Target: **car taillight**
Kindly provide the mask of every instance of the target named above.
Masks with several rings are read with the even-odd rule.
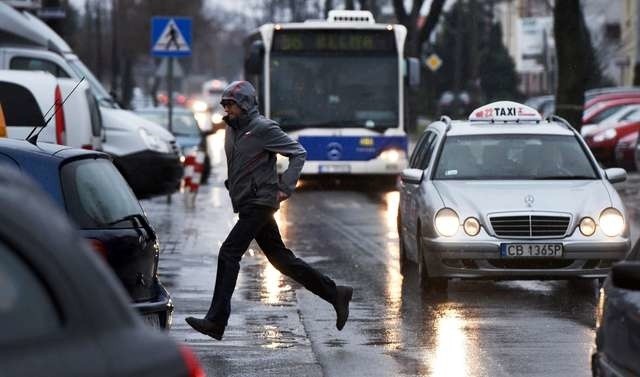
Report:
[[[93,250],[98,254],[105,260],[107,260],[107,259],[108,250],[105,244],[101,241],[97,239],[89,239],[89,241]]]
[[[180,345],[180,351],[187,368],[188,373],[188,377],[206,377],[206,375],[196,356],[190,348],[184,345]]]
[[[60,87],[56,86],[54,97],[55,105],[56,137],[56,143],[64,145],[66,142],[66,129],[64,112],[63,103]]]
[[[82,145],[81,148],[87,150],[93,150],[93,145],[89,144],[84,144],[86,145]]]

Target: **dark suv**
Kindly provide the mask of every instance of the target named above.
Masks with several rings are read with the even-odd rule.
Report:
[[[34,145],[22,140],[0,139],[0,170],[5,163],[15,167],[33,178],[71,218],[80,230],[82,236],[89,240],[94,250],[104,258],[119,278],[132,299],[132,304],[153,327],[166,328],[170,327],[173,304],[167,291],[159,281],[157,273],[159,246],[156,235],[138,201],[128,185],[111,161],[109,156],[103,153],[72,148],[55,144],[41,143]]]

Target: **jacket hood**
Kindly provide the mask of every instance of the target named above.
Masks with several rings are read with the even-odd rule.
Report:
[[[232,100],[236,102],[240,108],[241,108],[249,114],[257,112],[258,108],[258,104],[256,91],[252,84],[246,81],[234,81],[225,88],[220,101],[228,100]]]
[[[488,214],[502,212],[536,211],[551,212],[565,212],[573,214],[579,218],[586,216],[597,218],[601,211],[613,204],[606,188],[602,181],[598,180],[564,181],[543,182],[525,181],[502,182],[490,181],[446,181],[440,180],[433,183],[441,197],[445,206],[456,210],[462,219],[472,215],[484,219]],[[530,207],[526,205],[524,198],[532,194],[534,201]]]

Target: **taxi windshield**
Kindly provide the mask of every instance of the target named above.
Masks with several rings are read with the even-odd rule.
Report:
[[[451,136],[447,138],[435,170],[434,179],[439,180],[539,180],[598,179],[597,173],[587,154],[579,142],[573,136],[553,135],[512,134],[514,135],[471,135]]]

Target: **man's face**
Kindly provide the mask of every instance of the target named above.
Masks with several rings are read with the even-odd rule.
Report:
[[[235,101],[227,100],[225,100],[221,103],[229,119],[235,119],[240,117],[242,113],[242,109],[239,107]]]

